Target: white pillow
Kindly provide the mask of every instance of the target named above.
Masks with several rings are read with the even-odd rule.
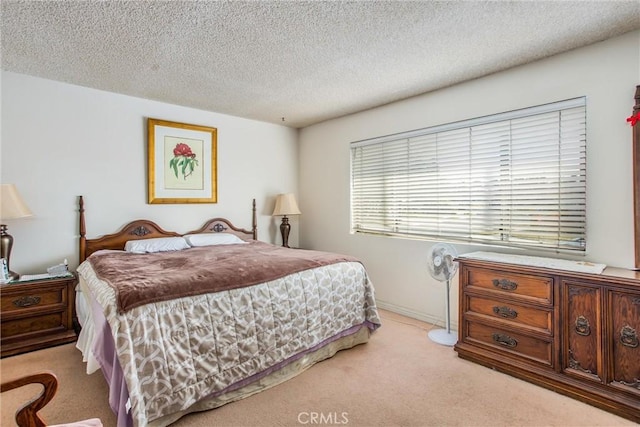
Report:
[[[248,243],[235,235],[228,233],[203,233],[201,234],[192,234],[184,236],[186,240],[191,247],[207,246],[216,245],[241,244]]]
[[[191,248],[184,237],[167,237],[165,238],[156,238],[135,240],[127,241],[125,244],[125,251],[133,253],[150,253],[168,251],[174,251]]]

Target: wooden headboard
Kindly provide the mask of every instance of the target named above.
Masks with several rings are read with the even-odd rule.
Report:
[[[93,239],[87,239],[85,221],[83,196],[79,196],[79,229],[80,233],[79,250],[79,263],[83,262],[88,256],[97,251],[105,249],[124,250],[125,243],[130,240],[134,240],[154,238],[183,236],[189,234],[212,233],[226,233],[233,234],[245,240],[257,240],[257,227],[256,202],[253,198],[252,207],[252,225],[251,230],[236,227],[226,218],[216,218],[208,220],[203,226],[196,230],[189,231],[183,234],[165,230],[152,221],[142,219],[133,221],[125,225],[120,231]]]

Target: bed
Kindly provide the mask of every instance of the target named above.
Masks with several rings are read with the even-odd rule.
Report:
[[[166,231],[152,221],[138,220],[129,223],[116,233],[93,239],[86,238],[84,201],[79,197],[80,251],[76,300],[77,317],[81,328],[77,344],[86,363],[87,373],[101,370],[109,386],[109,404],[117,416],[118,426],[166,426],[191,412],[212,409],[249,396],[290,379],[316,363],[333,356],[336,352],[367,342],[371,333],[380,326],[372,285],[362,264],[356,259],[345,255],[280,247],[258,241],[255,200],[253,204],[253,221],[250,229],[239,228],[225,218],[208,219],[201,228],[185,233]],[[182,243],[187,240],[187,247],[160,251],[154,244]]]

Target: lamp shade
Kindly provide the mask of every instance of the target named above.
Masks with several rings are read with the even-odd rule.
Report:
[[[14,184],[0,184],[0,219],[13,219],[31,216],[33,215],[23,200]]]
[[[275,207],[272,215],[296,215],[301,214],[296,201],[294,194],[290,193],[285,194],[281,194],[277,196]]]

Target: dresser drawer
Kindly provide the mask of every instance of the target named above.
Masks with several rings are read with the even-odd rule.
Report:
[[[467,294],[465,300],[465,316],[470,320],[476,317],[495,320],[503,322],[507,325],[520,325],[545,334],[552,335],[552,311],[549,309],[536,308],[515,303],[508,301],[486,298]]]
[[[64,331],[69,329],[70,325],[66,325],[66,318],[64,310],[53,313],[49,313],[23,318],[14,319],[14,320],[3,321],[1,325],[2,343],[10,343],[16,340],[22,340],[37,336],[54,332]]]
[[[16,291],[15,289],[10,292],[3,293],[1,300],[1,309],[3,317],[9,316],[14,313],[32,309],[41,309],[45,310],[51,308],[57,308],[62,307],[67,304],[67,286],[61,285],[39,290],[32,290]]]
[[[463,283],[464,291],[475,291],[487,293],[512,299],[541,304],[549,306],[553,305],[553,277],[504,272],[479,268],[468,268]]]
[[[552,367],[552,342],[516,333],[507,329],[498,328],[475,322],[466,322],[465,328],[466,332],[465,341],[486,346],[496,350],[518,356]]]

